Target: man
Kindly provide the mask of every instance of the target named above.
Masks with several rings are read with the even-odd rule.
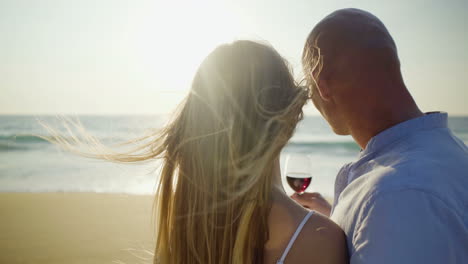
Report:
[[[453,135],[447,126],[447,113],[422,113],[404,84],[400,69],[400,64],[395,43],[382,22],[370,13],[355,9],[337,10],[325,18],[311,31],[305,46],[303,56],[304,71],[311,90],[311,97],[314,104],[336,133],[340,135],[351,135],[362,149],[356,162],[345,165],[338,174],[335,185],[334,209],[317,193],[308,193],[291,197],[302,205],[328,215],[343,228],[347,236],[348,247],[352,264],[365,263],[468,263],[468,150],[465,144]]]

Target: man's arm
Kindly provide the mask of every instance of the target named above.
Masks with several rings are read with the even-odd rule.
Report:
[[[466,231],[460,216],[451,208],[435,195],[423,191],[412,189],[404,189],[383,194],[373,197],[364,205],[362,213],[358,217],[350,250],[351,264],[392,263],[406,264],[415,263],[462,263],[468,259],[462,260],[466,254],[467,249],[463,242],[467,240],[459,236],[466,236]]]

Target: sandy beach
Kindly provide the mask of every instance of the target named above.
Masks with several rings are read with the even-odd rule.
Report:
[[[0,193],[0,264],[15,264],[19,263],[52,264],[64,263],[69,264],[79,263],[92,264],[115,263],[119,264],[126,263],[151,264],[154,247],[154,226],[152,220],[152,213],[153,197],[141,195],[83,193]]]
[[[153,197],[149,196],[109,194],[79,193],[0,193],[0,263],[10,264],[21,263],[46,263],[50,264],[63,263],[152,263],[151,255],[144,251],[152,252],[154,247],[153,237],[154,229],[151,221]]]

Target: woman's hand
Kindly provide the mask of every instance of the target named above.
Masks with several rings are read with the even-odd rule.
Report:
[[[295,193],[290,197],[301,205],[311,210],[314,210],[328,217],[330,217],[331,209],[331,204],[319,193],[307,193],[299,194]]]

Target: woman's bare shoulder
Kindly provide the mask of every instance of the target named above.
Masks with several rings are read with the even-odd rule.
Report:
[[[302,230],[289,254],[287,263],[313,263],[336,264],[341,264],[348,263],[348,258],[346,240],[345,234],[339,226],[327,217],[320,214],[320,213],[315,212],[309,219]]]

